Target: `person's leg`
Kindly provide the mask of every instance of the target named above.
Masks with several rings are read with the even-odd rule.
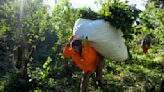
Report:
[[[81,80],[80,88],[80,92],[87,92],[88,88],[89,77],[91,73],[90,71],[89,73],[85,74],[84,75]]]
[[[96,81],[98,84],[98,86],[102,87],[103,83],[103,81],[102,77],[103,73],[102,70],[104,66],[104,57],[100,55],[99,56],[99,60],[96,70]]]

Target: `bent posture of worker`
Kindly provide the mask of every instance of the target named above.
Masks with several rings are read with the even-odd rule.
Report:
[[[89,75],[94,72],[96,72],[96,81],[97,81],[99,86],[102,87],[102,72],[103,64],[104,60],[103,62],[103,57],[95,51],[95,49],[89,45],[88,41],[83,42],[80,40],[73,40],[70,44],[70,42],[66,44],[65,48],[64,49],[64,57],[68,57],[72,58],[72,59],[79,68],[83,70],[84,75],[82,79],[81,78],[80,92],[86,92],[87,90],[89,78]]]

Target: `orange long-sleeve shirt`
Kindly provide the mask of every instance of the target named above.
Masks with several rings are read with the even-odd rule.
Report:
[[[93,49],[95,48],[90,47],[86,46],[88,47],[83,47],[82,50],[82,54],[81,58],[80,55],[78,53],[74,52],[72,48],[68,45],[66,45],[63,52],[65,58],[66,57],[71,57],[72,59],[78,67],[84,71],[84,73],[88,73],[89,71],[94,72],[95,72],[97,64],[98,64],[98,58],[99,60],[97,52]]]

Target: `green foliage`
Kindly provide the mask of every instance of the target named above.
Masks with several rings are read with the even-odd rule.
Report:
[[[79,12],[80,16],[79,14],[80,18],[81,18],[94,20],[99,19],[103,19],[104,17],[104,16],[93,11],[89,8],[81,8],[83,9],[79,9]]]
[[[113,0],[115,1],[111,3],[109,2],[108,2],[103,5],[107,7],[103,7],[101,11],[105,11],[104,12],[105,13],[109,11],[106,11],[107,10],[103,8],[109,7],[109,9],[108,10],[112,13],[108,15],[107,14],[105,20],[110,22],[111,24],[112,25],[117,28],[120,29],[121,29],[125,36],[128,35],[130,35],[135,32],[133,31],[132,27],[133,25],[135,20],[139,17],[139,13],[141,12],[140,10],[136,9],[136,7],[131,5],[130,7],[127,3],[123,3],[116,0]]]
[[[42,74],[41,79],[43,79],[48,75],[50,68],[48,65],[49,65],[52,60],[49,56],[43,65],[43,70],[44,68],[43,72],[43,76]]]
[[[24,79],[19,76],[21,75],[14,73],[9,73],[8,75],[4,76],[5,81],[4,79],[5,84],[4,82],[4,87],[3,91],[6,92],[4,91],[11,92],[18,92],[19,91],[28,92],[28,91],[30,87],[30,86],[27,80]],[[2,91],[1,88],[0,90]]]
[[[126,3],[122,3],[114,0],[113,3],[109,0],[105,3],[99,2],[96,3],[101,3],[102,7],[99,13],[94,12],[90,9],[85,8],[81,9],[73,9],[70,3],[66,0],[59,0],[52,13],[50,16],[47,9],[43,4],[42,0],[24,0],[25,3],[23,12],[23,17],[21,25],[21,38],[24,44],[24,50],[23,54],[27,63],[23,66],[26,67],[28,77],[22,77],[22,71],[18,71],[15,64],[17,60],[17,48],[19,47],[18,38],[16,33],[19,31],[17,27],[20,22],[18,18],[20,16],[19,11],[19,7],[11,0],[7,0],[4,5],[0,6],[0,50],[0,91],[12,92],[16,92],[20,91],[25,92],[52,92],[56,91],[65,92],[79,92],[80,81],[82,74],[81,70],[75,66],[75,64],[69,59],[64,59],[62,54],[62,50],[64,45],[72,34],[72,29],[76,20],[80,17],[93,20],[98,19],[104,19],[109,22],[115,27],[120,29],[124,32],[124,36],[127,36],[126,39],[132,39],[130,41],[126,40],[129,46],[132,56],[132,60],[128,62],[120,62],[105,60],[105,66],[103,70],[104,76],[103,76],[105,83],[106,83],[102,89],[96,88],[95,79],[95,74],[91,75],[89,86],[89,91],[94,92],[114,92],[129,91],[144,92],[146,83],[150,84],[151,86],[155,86],[155,91],[159,92],[159,87],[161,82],[164,78],[163,69],[163,62],[164,52],[163,48],[164,42],[164,12],[163,8],[155,8],[153,4],[147,5],[146,10],[141,12],[133,6],[129,6],[126,1]],[[152,33],[154,36],[153,44],[149,50],[147,54],[143,54],[139,45],[139,40],[149,33]],[[135,21],[139,14],[140,20],[140,24],[135,27],[133,26],[133,22]],[[129,35],[133,36],[133,40]]]
[[[46,69],[47,68],[49,64],[52,60],[49,56],[43,65],[43,68]]]
[[[139,14],[141,11],[134,6],[130,5],[128,5],[128,2],[123,3],[118,0],[111,1],[109,0],[107,1],[105,1],[107,2],[103,4],[101,9],[100,9],[99,13],[97,13],[91,10],[92,9],[87,9],[85,8],[80,10],[80,17],[82,18],[94,20],[99,19],[104,19],[104,20],[109,22],[110,24],[118,29],[121,29],[124,34],[124,37],[127,39],[132,39],[132,35],[134,32],[133,26],[134,22],[139,16]]]

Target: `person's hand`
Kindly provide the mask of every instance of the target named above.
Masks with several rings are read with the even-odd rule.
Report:
[[[66,45],[64,46],[70,47],[70,43],[66,43]]]
[[[65,46],[70,47],[72,46],[70,45],[72,40],[73,40],[74,36],[71,36],[71,38],[69,38],[68,43],[67,42]]]
[[[70,43],[66,43],[66,44],[63,50],[63,54],[65,58],[70,58],[71,57],[72,49],[70,46]]]
[[[69,43],[73,40],[74,36],[70,36],[72,37],[69,39]]]

